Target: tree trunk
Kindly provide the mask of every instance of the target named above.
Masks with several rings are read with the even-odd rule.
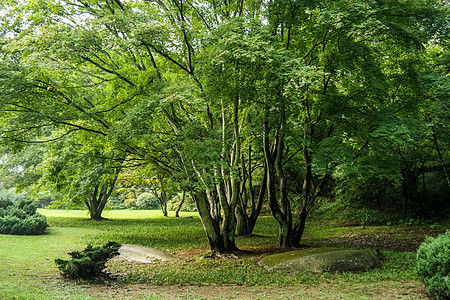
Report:
[[[293,244],[295,247],[299,247],[304,230],[306,221],[306,218],[308,214],[308,207],[311,200],[312,171],[312,157],[307,145],[303,145],[303,153],[305,169],[305,173],[302,186],[302,205],[297,216],[296,223],[294,227],[294,235]],[[304,138],[306,139],[308,136],[307,130],[305,127]]]
[[[275,161],[273,153],[271,153],[270,148],[268,136],[268,129],[266,132],[264,139],[264,154],[266,163],[267,175],[267,191],[269,203],[270,208],[274,217],[279,225],[279,230],[278,243],[280,247],[284,248],[288,248],[292,247],[292,220],[290,208],[285,206],[284,212],[278,201],[276,191],[276,178],[277,176],[275,168]],[[275,147],[275,149],[279,149],[279,147]],[[289,208],[289,210],[285,209]]]
[[[200,218],[208,239],[210,246],[210,248],[213,253],[218,252],[223,252],[223,243],[221,242],[220,235],[219,225],[217,221],[212,217],[210,213],[209,204],[206,198],[206,195],[202,192],[192,192],[192,197],[195,201]]]
[[[240,200],[236,208],[237,230],[237,236],[248,236],[252,233],[260,213],[265,196],[267,188],[267,171],[265,167],[259,190],[258,196],[255,202],[253,192],[251,191],[253,188],[251,184],[249,188],[251,192],[245,193],[241,193],[242,197],[250,197],[251,205],[251,210],[250,215],[247,215],[247,205],[244,204],[249,202],[248,200],[244,203],[243,199]],[[245,189],[245,187],[242,188]]]
[[[158,178],[160,193],[160,197],[157,197],[158,200],[160,204],[164,217],[166,217],[168,216],[167,207],[167,195],[164,185],[163,187],[163,183],[164,177],[160,176]]]
[[[249,218],[246,212],[245,213],[245,208],[243,207],[242,200],[240,200],[235,212],[236,218],[236,235],[239,236],[247,236],[251,234],[251,232],[249,226]]]
[[[432,131],[432,137],[435,147],[436,151],[438,155],[439,162],[446,178],[448,188],[450,189],[450,177],[447,171],[446,165],[444,161],[443,157],[441,153],[437,138],[436,131],[434,126],[430,126],[430,127]]]
[[[193,199],[195,200],[202,224],[206,233],[209,243],[210,249],[214,255],[218,255],[223,253],[232,252],[238,250],[235,244],[235,225],[231,224],[227,222],[225,216],[222,221],[222,227],[220,224],[220,216],[213,217],[209,206],[209,202],[207,199],[206,192],[191,192]]]
[[[293,231],[294,231],[293,236],[293,246],[296,247],[300,247],[300,243],[305,229],[306,221],[308,215],[308,211],[306,207],[307,206],[303,206],[300,213],[297,218]]]
[[[101,215],[111,194],[115,184],[118,175],[115,175],[111,180],[101,183],[97,183],[94,187],[91,195],[86,198],[85,203],[88,209],[90,215],[90,219],[98,221],[105,220]]]
[[[184,205],[185,198],[185,194],[186,196],[185,190],[183,190],[182,195],[182,199],[176,210],[175,215],[175,217],[179,218],[177,217],[179,217],[179,213],[181,210],[183,203]]]

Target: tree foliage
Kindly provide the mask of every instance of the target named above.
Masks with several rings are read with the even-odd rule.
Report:
[[[156,195],[164,211],[167,198],[164,185],[169,181],[177,190],[190,194],[196,205],[212,250],[218,252],[236,250],[235,233],[246,235],[251,233],[265,197],[280,228],[279,243],[282,247],[299,246],[307,217],[318,197],[335,196],[338,190],[343,197],[378,197],[382,191],[376,187],[382,181],[384,190],[401,187],[406,212],[417,201],[418,179],[422,174],[448,177],[446,128],[448,88],[445,80],[448,72],[445,50],[448,46],[448,7],[431,0],[417,1],[199,1],[77,1],[63,1],[17,3],[4,14],[0,70],[1,140],[20,150],[30,144],[47,145],[42,172],[48,182],[69,182],[69,190],[92,198],[85,204],[100,207],[109,194],[121,168],[146,167],[159,186]],[[419,171],[419,166],[432,170],[439,166],[439,171]],[[356,195],[368,183],[367,194]]]

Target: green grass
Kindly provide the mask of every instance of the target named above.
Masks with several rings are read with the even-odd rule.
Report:
[[[50,226],[63,227],[93,229],[92,233],[83,235],[82,241],[86,244],[103,244],[109,241],[115,241],[125,244],[136,244],[169,251],[191,248],[202,247],[207,247],[207,240],[199,218],[196,213],[184,213],[184,216],[191,216],[192,218],[163,217],[161,211],[156,210],[152,211],[126,210],[108,211],[103,215],[110,220],[101,222],[91,221],[86,221],[86,212],[80,211],[67,211],[39,210],[40,213],[46,215]]]
[[[111,219],[145,219],[164,218],[162,214],[161,210],[140,210],[125,209],[121,210],[105,210],[102,215],[104,218]],[[47,216],[48,217],[61,217],[75,219],[80,219],[87,218],[90,216],[86,210],[70,210],[48,209],[38,209],[38,212]],[[198,213],[194,212],[180,212],[180,216],[181,218],[189,216],[198,216]],[[175,212],[169,212],[169,218],[175,216]]]
[[[0,299],[99,299],[94,295],[90,295],[80,283],[61,280],[54,262],[54,258],[68,258],[67,253],[73,250],[80,250],[90,243],[97,245],[113,240],[122,243],[144,245],[171,252],[188,249],[201,248],[207,249],[208,244],[198,215],[194,213],[185,213],[193,218],[163,217],[160,211],[143,211],[131,210],[107,211],[104,215],[109,221],[97,222],[84,220],[87,216],[86,211],[38,210],[46,216],[50,225],[46,235],[40,236],[20,236],[0,235]],[[127,274],[119,280],[118,284],[125,290],[127,285],[140,283],[158,285],[200,286],[205,285],[232,285],[253,287],[260,291],[268,287],[299,287],[303,285],[315,288],[314,293],[306,295],[328,295],[320,291],[322,286],[333,283],[338,289],[333,295],[337,298],[347,299],[349,285],[355,291],[371,286],[375,289],[382,289],[386,286],[393,288],[401,282],[410,282],[415,286],[419,285],[415,271],[415,253],[384,251],[385,259],[379,268],[364,273],[323,274],[270,272],[258,265],[259,257],[215,260],[195,258],[169,264],[159,263],[141,265],[117,261],[109,263],[109,271]],[[322,243],[329,238],[354,234],[361,231],[375,234],[379,231],[396,233],[396,227],[369,227],[365,228],[353,227],[343,227],[333,224],[314,221],[308,223],[304,238],[305,243]],[[258,220],[253,236],[246,238],[237,238],[237,245],[243,247],[265,247],[275,245],[278,231],[276,222],[271,217],[262,217]]]
[[[84,246],[81,240],[82,236],[90,234],[93,230],[81,228],[52,228],[47,229],[47,234],[40,236],[22,236],[0,235],[0,260],[1,264],[0,279],[0,299],[58,299],[58,295],[72,295],[74,299],[88,299],[88,295],[81,293],[80,298],[75,294],[72,287],[65,285],[61,285],[52,278],[58,277],[58,271],[55,266],[54,261],[56,258],[67,257],[67,252],[77,249],[82,249]]]

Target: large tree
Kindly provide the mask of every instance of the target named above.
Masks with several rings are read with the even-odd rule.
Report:
[[[444,17],[435,1],[424,1],[419,4],[415,1],[274,1],[269,4],[269,24],[274,35],[278,37],[288,51],[297,58],[283,75],[273,78],[285,80],[286,84],[267,103],[265,154],[268,168],[268,179],[269,201],[275,216],[280,225],[280,245],[286,247],[299,245],[305,226],[305,220],[316,198],[320,195],[339,163],[341,144],[351,143],[353,148],[361,150],[367,146],[367,140],[362,133],[370,133],[374,126],[378,126],[382,115],[395,113],[389,108],[396,99],[396,92],[399,87],[396,78],[407,76],[405,66],[412,72],[416,66],[408,63],[408,58],[413,57],[420,59],[420,54],[427,42],[435,38],[437,19]],[[301,197],[293,217],[287,197],[287,170],[286,159],[297,159],[304,165],[296,177]],[[270,118],[275,112],[278,116],[273,123]],[[291,143],[297,137],[297,144]],[[418,93],[413,89],[408,90],[413,93]]]
[[[74,0],[14,4],[4,20],[5,35],[0,74],[0,103],[3,110],[1,138],[17,145],[32,142],[78,141],[93,151],[101,144],[102,153],[117,154],[100,156],[116,163],[124,156],[138,164],[150,164],[161,176],[169,178],[194,199],[212,250],[217,253],[236,250],[235,233],[238,224],[242,235],[251,232],[265,195],[280,227],[280,247],[299,246],[306,218],[316,198],[323,193],[339,161],[336,145],[348,144],[361,149],[367,144],[363,135],[356,135],[358,127],[369,133],[381,109],[396,97],[389,95],[397,88],[388,71],[402,68],[402,61],[396,59],[399,53],[416,53],[433,35],[432,28],[439,11],[434,1],[362,1],[183,1],[138,1]],[[43,134],[50,129],[51,137]]]

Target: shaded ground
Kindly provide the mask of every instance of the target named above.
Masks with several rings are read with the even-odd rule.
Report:
[[[380,281],[367,284],[354,284],[350,282],[333,284],[333,282],[311,285],[290,286],[280,287],[220,285],[191,286],[175,285],[121,284],[117,282],[113,282],[108,285],[100,285],[90,284],[83,286],[87,293],[102,299],[251,299],[430,299],[422,283],[417,280],[395,282],[387,281]],[[445,231],[444,227],[436,230],[429,227],[379,227],[375,229],[359,227],[355,227],[342,236],[326,237],[319,240],[305,240],[305,247],[310,247],[316,244],[338,245],[385,250],[404,251],[415,252],[420,244],[424,241],[426,236],[435,236]],[[229,258],[236,259],[247,257],[260,258],[265,255],[288,251],[292,249],[282,250],[273,245],[264,245],[262,246],[240,246],[242,251],[229,256]],[[208,251],[204,248],[180,250],[173,254],[184,260],[188,260],[201,256],[207,255]],[[139,265],[137,261],[129,263]],[[143,250],[139,245],[139,251]]]
[[[369,248],[383,250],[415,252],[420,245],[426,238],[428,236],[436,236],[445,232],[445,229],[434,229],[427,227],[387,227],[384,229],[379,229],[375,232],[368,232],[364,229],[356,229],[345,235],[345,236],[329,238],[322,240],[322,242],[333,244],[341,245],[364,248]]]
[[[391,283],[393,282],[388,282],[378,283],[363,285],[358,285],[346,284],[345,287],[337,284],[330,283],[311,286],[291,287],[271,287],[237,286],[230,285],[222,286],[218,285],[214,286],[161,286],[137,284],[123,287],[119,286],[85,286],[88,293],[96,296],[100,299],[203,299],[207,300],[214,299],[312,299],[384,299],[429,299],[425,290],[421,283],[413,281]]]
[[[313,240],[304,240],[305,244],[302,247],[310,247],[319,244],[326,244],[331,246],[336,245],[375,249],[396,251],[415,252],[422,242],[429,236],[436,236],[445,232],[445,228],[439,228],[433,229],[429,227],[406,227],[392,227],[378,228],[374,231],[373,229],[365,229],[361,227],[356,227],[347,234],[337,237],[324,238],[319,241]],[[243,251],[234,254],[237,258],[246,257],[258,257],[265,255],[285,252],[293,249],[281,249],[274,245],[265,245],[263,246],[242,246],[238,247]],[[188,259],[197,256],[205,255],[208,249],[188,249],[179,251],[175,254],[182,259]]]
[[[293,287],[235,286],[231,285],[179,286],[161,286],[138,284],[117,285],[113,284],[109,286],[93,285],[85,286],[89,293],[103,299],[217,299],[430,299],[422,283],[418,281],[393,282],[385,281],[368,284],[360,284],[344,283],[346,285],[329,283],[309,286],[305,285]],[[310,247],[316,244],[339,245],[386,250],[415,252],[420,244],[425,240],[426,236],[435,236],[445,231],[444,227],[436,230],[429,227],[385,227],[373,229],[366,229],[362,227],[356,227],[343,236],[330,237],[318,240],[305,240],[305,247]],[[229,256],[235,259],[246,257],[260,258],[266,255],[288,251],[292,249],[283,250],[273,245],[265,245],[261,246],[240,246],[242,251]],[[174,254],[183,260],[188,260],[209,254],[206,248],[180,250]]]

